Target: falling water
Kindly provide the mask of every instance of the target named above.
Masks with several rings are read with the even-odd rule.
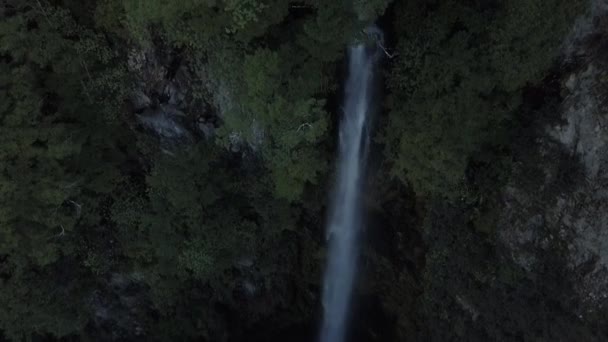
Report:
[[[373,70],[377,53],[375,49],[363,43],[349,47],[349,73],[345,88],[344,111],[339,134],[340,138],[336,189],[334,190],[331,216],[329,217],[327,236],[329,242],[327,267],[325,273],[323,298],[324,316],[320,339],[321,342],[342,342],[345,336],[350,299],[356,272],[357,247],[362,221],[360,197],[361,182],[366,156],[368,138],[367,123],[372,101]],[[373,33],[378,34],[377,29]]]

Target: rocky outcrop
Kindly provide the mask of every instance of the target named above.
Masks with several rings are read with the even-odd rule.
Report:
[[[90,304],[94,314],[88,328],[92,335],[98,340],[115,341],[144,341],[146,334],[145,328],[149,323],[150,319],[148,313],[152,306],[146,297],[148,290],[141,283],[137,274],[129,275],[114,273],[109,278],[107,282],[91,295]]]
[[[514,165],[511,179],[502,192],[502,204],[497,233],[512,259],[528,273],[533,274],[546,263],[545,257],[548,251],[559,254],[568,275],[574,294],[572,310],[580,319],[603,310],[608,302],[608,58],[608,1],[595,1],[591,16],[579,20],[571,36],[566,39],[564,63],[575,66],[561,77],[560,104],[555,108],[557,121],[539,123],[542,127],[542,133],[535,138],[530,158],[521,158]]]
[[[211,98],[207,102],[194,94],[198,88],[194,85],[196,77],[179,54],[167,53],[170,49],[152,47],[148,49],[134,48],[130,53],[127,65],[133,80],[133,88],[130,98],[131,109],[138,123],[161,139],[166,144],[179,143],[183,142],[190,143],[196,140],[200,136],[207,138],[213,137],[218,121],[208,102],[213,102]]]

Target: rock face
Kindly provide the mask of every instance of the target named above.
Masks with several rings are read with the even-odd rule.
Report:
[[[153,47],[146,49],[134,48],[130,53],[127,65],[133,80],[133,89],[130,98],[131,108],[137,122],[148,131],[160,138],[162,143],[167,147],[176,143],[191,143],[198,137],[210,138],[214,136],[218,120],[209,103],[214,99],[204,100],[205,96],[198,96],[194,94],[200,89],[195,86],[195,79],[199,78],[193,72],[179,54],[166,47]]]
[[[195,142],[202,138],[209,140],[215,138],[217,128],[225,124],[227,116],[242,111],[234,99],[236,85],[215,69],[217,62],[207,61],[203,63],[165,46],[153,46],[146,49],[135,47],[129,53],[127,67],[133,81],[131,95],[129,100],[131,109],[138,125],[159,138],[164,150],[169,150],[176,145]],[[248,148],[254,151],[263,143],[265,135],[264,127],[254,119],[250,124],[250,132],[230,131],[227,136],[229,150],[234,153],[243,152]],[[245,135],[251,138],[245,139]]]
[[[106,283],[99,290],[92,294],[89,305],[90,304],[94,312],[94,316],[90,324],[89,328],[98,340],[117,341],[127,340],[134,341],[144,341],[146,332],[144,327],[149,324],[147,314],[152,305],[146,298],[147,290],[137,279],[139,275],[127,275],[115,273],[111,275]]]
[[[513,167],[513,176],[503,191],[502,198],[503,204],[499,220],[498,233],[512,259],[527,272],[534,273],[544,262],[543,255],[549,250],[556,251],[561,257],[574,293],[572,312],[580,318],[604,310],[608,301],[608,58],[608,24],[608,4],[604,1],[595,1],[593,16],[580,20],[572,34],[565,42],[565,62],[575,66],[572,71],[563,75],[560,88],[561,100],[554,113],[559,122],[541,122],[542,132],[535,138],[533,152],[534,158],[523,158]]]

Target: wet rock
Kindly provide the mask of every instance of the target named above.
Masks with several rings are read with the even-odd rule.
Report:
[[[479,316],[479,313],[477,309],[471,304],[469,302],[465,297],[461,296],[456,296],[456,300],[463,310],[470,314],[472,321],[476,321]]]
[[[563,111],[562,117],[566,124],[549,128],[548,133],[555,138],[573,154],[579,156],[586,169],[587,176],[591,181],[597,177],[607,178],[608,174],[599,174],[602,166],[606,166],[608,150],[608,115],[604,115],[608,109],[602,106],[602,94],[596,91],[603,88],[598,77],[601,73],[604,66],[597,66],[593,63],[589,63],[585,70],[576,75],[572,75],[566,85],[571,94],[567,98],[562,105]]]
[[[243,290],[247,296],[251,296],[250,297],[255,295],[257,291],[257,287],[250,281],[247,280],[242,283]]]
[[[162,85],[166,78],[167,74],[167,68],[161,63],[160,58],[154,49],[149,49],[143,50],[136,48],[131,50],[128,56],[127,66],[128,70],[134,77],[137,89],[134,91],[138,90],[149,96],[149,95],[154,93],[158,87]]]
[[[150,130],[156,133],[159,137],[176,141],[178,140],[187,141],[193,140],[191,133],[185,124],[180,120],[179,115],[180,111],[176,108],[171,106],[160,106],[156,108],[146,108],[142,114],[137,114],[136,116],[139,123]]]
[[[151,106],[152,102],[150,98],[144,93],[140,90],[136,90],[131,94],[130,99],[132,105],[133,111],[137,112],[141,111]]]
[[[605,76],[608,72],[606,58],[608,42],[600,23],[608,17],[608,4],[603,1],[596,1],[594,7],[594,17],[580,20],[572,35],[566,41],[566,62],[585,56],[574,71],[564,77],[562,93],[564,97],[559,107],[560,123],[545,124],[544,131],[537,139],[536,158],[514,164],[512,179],[502,192],[502,205],[498,228],[498,234],[513,260],[530,274],[542,266],[544,251],[550,248],[560,253],[577,298],[571,309],[579,317],[608,308],[608,104],[607,98],[608,86]],[[531,169],[540,169],[542,176],[532,182],[528,180]],[[603,42],[597,43],[597,34],[601,34]],[[592,45],[589,39],[595,37]]]
[[[94,313],[89,329],[96,340],[105,340],[109,341],[124,340],[145,340],[145,336],[146,332],[144,327],[149,323],[147,313],[150,308],[151,304],[146,298],[147,293],[144,287],[138,280],[136,275],[129,275],[116,273],[111,275],[107,282],[91,295],[90,304]]]
[[[214,125],[210,123],[200,122],[198,124],[199,131],[200,130],[206,139],[209,139],[213,137],[215,133],[215,129]]]
[[[167,55],[166,50],[152,48],[144,50],[134,48],[129,55],[127,66],[134,79],[133,89],[130,98],[131,106],[136,122],[161,139],[161,149],[167,150],[178,144],[194,142],[197,135],[197,129],[196,120],[188,114],[189,109],[187,101],[190,85],[190,76],[186,68],[173,56]],[[207,135],[210,131],[207,127],[203,134]]]

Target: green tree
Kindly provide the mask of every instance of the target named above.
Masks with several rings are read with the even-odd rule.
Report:
[[[321,5],[313,2],[309,5],[316,10],[313,14],[295,22],[289,34],[270,29],[272,47],[256,47],[237,58],[241,51],[230,49],[231,63],[226,65],[226,59],[217,62],[225,72],[221,75],[225,80],[231,100],[224,113],[224,125],[220,132],[220,140],[225,146],[234,143],[235,138],[259,153],[273,177],[275,194],[279,197],[294,201],[299,201],[307,184],[317,184],[320,175],[327,173],[328,155],[324,153],[330,119],[325,100],[329,94],[334,94],[337,87],[333,74],[339,60],[344,56],[345,46],[352,42],[354,35],[366,25],[362,22],[358,22],[349,3],[343,2]]]
[[[113,189],[115,180],[120,173],[118,167],[124,160],[124,154],[115,147],[125,136],[115,132],[118,126],[116,109],[122,104],[122,70],[112,65],[114,56],[101,36],[79,25],[68,10],[51,6],[42,1],[17,2],[3,17],[0,23],[0,103],[0,256],[6,276],[0,279],[3,290],[0,299],[0,328],[17,341],[35,334],[62,336],[78,330],[87,323],[83,313],[87,310],[79,295],[88,288],[83,282],[70,280],[71,276],[78,278],[84,270],[79,262],[82,251],[79,243],[86,232],[83,228],[92,223],[99,224],[98,201]],[[66,302],[77,303],[73,308],[64,308]],[[64,268],[70,268],[73,272],[64,273]]]
[[[146,180],[146,189],[142,191],[126,191],[113,202],[112,217],[119,230],[118,238],[133,271],[142,274],[142,280],[149,286],[153,306],[162,317],[164,331],[155,330],[155,334],[179,339],[203,336],[215,340],[223,339],[213,334],[220,334],[223,323],[214,321],[219,319],[213,309],[213,302],[231,307],[237,307],[234,296],[241,280],[238,270],[240,264],[256,262],[258,268],[271,279],[294,270],[280,268],[276,258],[261,259],[263,255],[273,254],[272,249],[282,250],[275,245],[285,230],[293,230],[294,223],[290,207],[283,202],[274,200],[266,188],[269,183],[265,176],[253,170],[244,173],[223,157],[220,149],[208,143],[202,143],[174,155],[159,154],[154,157],[154,165]],[[188,300],[195,300],[200,309],[194,318],[188,308],[193,303]],[[207,296],[197,297],[194,288],[206,288]]]
[[[537,82],[551,65],[562,40],[582,6],[582,1],[501,1],[490,7],[463,1],[453,0],[430,6],[423,1],[400,2],[397,7],[395,28],[399,39],[397,50],[399,57],[395,59],[389,82],[392,93],[388,101],[391,110],[389,120],[382,138],[386,146],[386,156],[393,163],[392,172],[396,177],[413,184],[418,193],[452,195],[457,193],[470,157],[486,143],[499,143],[501,125],[519,105],[519,93],[528,82]]]

